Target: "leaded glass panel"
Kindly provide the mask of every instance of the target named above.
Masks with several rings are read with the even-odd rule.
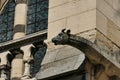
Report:
[[[9,0],[9,2],[8,2],[3,10],[2,14],[0,16],[0,42],[2,42],[7,41],[12,39],[13,32],[13,28],[14,16],[15,5],[13,1],[14,0]]]
[[[48,0],[28,0],[28,10],[27,25],[26,34],[28,34],[32,33],[46,29],[47,29],[48,19]],[[0,34],[5,34],[7,35],[3,37],[6,37],[3,41],[1,37],[0,42],[7,41],[7,40],[11,40],[13,36],[13,29],[14,19],[15,3],[14,4],[13,0],[9,0],[9,1],[6,5],[1,15],[0,16]]]
[[[47,29],[48,24],[47,26],[48,23],[48,0],[28,0],[28,7],[29,5],[28,12],[28,20],[27,25],[28,29],[27,27],[28,31],[25,33],[29,34],[32,33],[46,29]],[[33,26],[34,25],[34,27],[30,27]]]

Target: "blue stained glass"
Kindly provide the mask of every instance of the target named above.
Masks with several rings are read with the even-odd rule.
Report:
[[[41,11],[37,13],[36,12],[37,19],[36,17],[37,21],[39,21],[44,20],[48,18],[48,14],[47,11]]]
[[[10,5],[9,11],[14,11],[14,7],[11,7]]]
[[[31,31],[31,30],[35,30],[35,32],[40,31],[42,30],[47,29],[48,19],[48,0],[29,0],[28,3],[29,4],[28,8],[29,6],[28,11],[28,20],[27,24],[29,24],[26,26],[30,28],[29,26],[34,24],[34,27],[31,27],[33,29],[29,30],[31,29],[27,30],[27,34],[32,32]]]
[[[12,38],[13,31],[8,31],[7,34],[7,40],[11,40]]]
[[[13,26],[13,22],[9,22],[7,27],[7,31],[13,31],[13,27],[10,26]]]
[[[36,9],[35,11],[36,7],[36,5],[34,3],[32,6],[31,4],[28,8],[28,14],[35,13]]]
[[[8,6],[7,4],[3,10],[1,15],[5,15],[8,11]]]
[[[1,16],[3,16],[2,20],[3,19],[2,21],[5,23],[8,23],[8,15],[4,14]]]
[[[0,42],[5,42],[3,41],[11,40],[13,35],[13,27],[14,17],[15,3],[14,4],[13,0],[9,0],[9,2],[8,2],[3,10],[1,15],[0,16]]]
[[[29,15],[27,21],[28,19],[28,24],[35,23],[35,14],[30,14],[32,15]]]
[[[26,34],[28,34],[38,31],[42,30],[47,29],[48,19],[48,0],[28,0],[28,15],[27,22],[28,20],[27,25],[28,23],[27,27],[28,25],[27,29]],[[9,0],[9,1],[5,7],[1,15],[0,16],[0,24],[1,30],[0,28],[0,33],[7,33],[5,34],[9,33],[10,35],[11,36],[6,36],[7,41],[8,40],[12,39],[13,31],[14,18],[15,4],[13,0]],[[10,34],[9,32],[10,30]]]
[[[32,5],[32,4],[36,3],[36,0],[28,0],[28,5]]]
[[[2,17],[0,15],[0,24],[2,24]]]
[[[47,9],[48,7],[48,1],[46,0],[42,2],[37,2],[37,11],[41,11]]]
[[[4,24],[0,24],[0,34],[7,32],[6,31],[7,25],[3,23]]]
[[[37,2],[41,2],[46,0],[37,0]]]
[[[37,25],[36,29],[37,31],[41,31],[42,30],[47,29],[47,20],[39,22],[36,23],[36,27]]]
[[[35,25],[36,24],[32,24],[28,25],[27,29],[26,34],[34,33],[35,31],[35,27],[34,29]]]
[[[8,21],[14,22],[14,15],[13,17],[14,13],[15,12],[12,12],[8,14]]]
[[[6,41],[6,33],[2,33],[1,35],[0,33],[0,42],[2,42]]]
[[[15,3],[13,2],[9,2],[9,11],[14,11]]]
[[[46,51],[47,48],[45,47],[40,48],[35,54],[34,57],[35,58],[34,63],[31,68],[31,74],[34,76],[38,71],[39,73],[40,67],[40,65],[45,55]]]

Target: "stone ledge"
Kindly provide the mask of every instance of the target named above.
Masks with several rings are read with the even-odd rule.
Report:
[[[52,62],[48,64],[42,65],[42,67],[40,71],[40,72],[37,73],[36,78],[38,79],[42,79],[54,76],[62,74],[68,72],[77,70],[80,66],[84,60],[85,58],[84,54],[80,54],[80,55],[75,56],[64,59],[58,61]]]

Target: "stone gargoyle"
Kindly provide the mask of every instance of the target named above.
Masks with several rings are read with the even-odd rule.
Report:
[[[66,32],[64,28],[57,36],[52,39],[52,42],[56,45],[68,45],[76,48],[83,52],[87,58],[88,58],[91,63],[95,65],[99,65],[99,66],[101,65],[103,69],[101,70],[104,71],[108,76],[112,76],[115,75],[120,77],[120,69],[114,65],[113,64],[111,61],[107,60],[107,58],[100,53],[102,52],[98,50],[100,50],[98,46],[94,43],[93,43],[90,41],[84,38],[70,33],[72,31],[68,30]],[[113,69],[114,71],[114,72],[112,71]]]

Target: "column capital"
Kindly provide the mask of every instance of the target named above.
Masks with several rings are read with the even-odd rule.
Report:
[[[23,51],[24,55],[23,59],[24,63],[33,63],[34,59],[33,57],[36,51],[35,46],[33,44],[29,44],[29,45],[22,46],[20,49]]]
[[[27,3],[28,0],[14,0],[16,4],[23,3]]]

